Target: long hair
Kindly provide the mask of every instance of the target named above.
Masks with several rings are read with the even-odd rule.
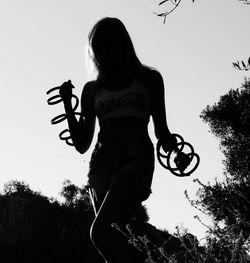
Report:
[[[114,74],[118,72],[122,72],[128,75],[132,75],[142,68],[143,66],[137,56],[131,39],[123,23],[119,19],[115,18],[106,17],[97,22],[94,26],[90,32],[88,37],[89,43],[89,48],[88,52],[93,61],[97,71],[97,79],[108,79],[110,75]]]

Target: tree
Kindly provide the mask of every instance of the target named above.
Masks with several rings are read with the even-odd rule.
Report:
[[[213,227],[209,229],[207,240],[207,248],[213,256],[213,259],[222,262],[247,262],[249,259],[247,254],[250,250],[250,148],[250,79],[245,79],[240,89],[231,90],[225,95],[220,98],[219,102],[212,106],[208,106],[201,114],[203,121],[209,125],[212,133],[220,139],[220,143],[221,149],[225,156],[224,164],[225,168],[224,174],[225,178],[222,182],[216,181],[215,183],[206,185],[196,180],[201,186],[197,194],[198,200],[191,200],[191,204],[211,217],[213,221]]]
[[[89,236],[89,230],[93,215],[90,211],[86,213],[86,206],[84,202],[78,204],[78,206],[71,206],[65,203],[60,204],[56,201],[31,190],[25,182],[11,181],[4,186],[4,194],[0,195],[0,263],[30,262],[54,262],[75,262],[80,259],[84,262],[102,263],[103,262],[93,248]]]

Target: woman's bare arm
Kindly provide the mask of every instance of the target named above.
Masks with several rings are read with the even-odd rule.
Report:
[[[82,154],[86,152],[89,148],[91,144],[93,138],[95,127],[95,123],[96,119],[93,102],[91,97],[91,93],[90,89],[92,88],[91,82],[89,82],[84,86],[81,98],[81,116],[79,122],[75,116],[72,107],[71,98],[71,94],[62,95],[66,114],[67,114],[67,119],[70,132],[73,143],[77,151]],[[64,93],[70,93],[69,90]]]
[[[150,75],[151,105],[151,112],[153,120],[155,133],[156,138],[159,139],[165,136],[171,135],[167,123],[166,112],[165,103],[165,99],[164,84],[163,79],[161,75],[158,71],[154,70],[152,70]]]
[[[81,138],[79,151],[84,154],[89,148],[93,139],[94,131],[95,131],[96,117],[95,109],[94,104],[94,95],[93,97],[94,91],[93,92],[94,86],[94,80],[93,82],[89,82],[84,86],[83,91],[81,97],[81,113],[84,118],[84,124],[81,131],[80,138]]]

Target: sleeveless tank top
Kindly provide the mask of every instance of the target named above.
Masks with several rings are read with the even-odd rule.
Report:
[[[100,86],[96,91],[95,96],[94,103],[95,107],[95,111],[100,123],[103,121],[117,119],[126,118],[130,118],[141,119],[148,122],[150,117],[150,95],[145,83],[138,78],[136,78],[129,87],[119,90],[108,90]]]

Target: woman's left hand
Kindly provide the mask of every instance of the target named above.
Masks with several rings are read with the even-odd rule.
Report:
[[[177,144],[177,140],[175,136],[170,133],[166,135],[162,138],[162,147],[163,149],[166,153],[175,149]]]

